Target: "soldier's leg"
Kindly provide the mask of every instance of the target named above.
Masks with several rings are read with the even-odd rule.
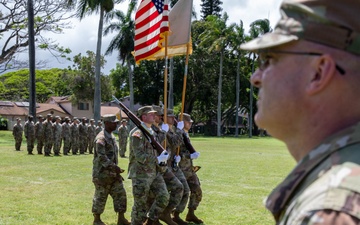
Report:
[[[42,150],[44,145],[44,141],[40,138],[38,138],[37,141],[37,150],[38,154],[42,154]]]
[[[190,193],[190,189],[187,181],[185,176],[180,168],[174,172],[174,173],[177,178],[179,179],[182,184],[184,188],[183,194],[180,202],[177,207],[175,211],[180,213],[183,212],[186,206],[189,199]]]
[[[163,177],[167,188],[170,193],[168,207],[175,209],[175,208],[180,202],[182,198],[184,190],[184,188],[181,182],[175,175],[172,171],[171,169],[167,168],[165,172],[163,173]]]
[[[202,199],[202,192],[199,179],[195,173],[190,177],[188,178],[188,182],[191,192],[188,207],[189,210],[185,220],[197,223],[202,223],[204,222],[195,215],[195,211],[199,205]]]
[[[92,208],[92,212],[94,216],[94,224],[95,222],[99,223],[102,222],[100,218],[100,216],[104,211],[107,198],[107,197],[109,193],[109,188],[106,186],[104,186],[94,183],[95,187],[95,192],[94,194]]]
[[[133,178],[132,181],[132,187],[134,202],[132,209],[131,216],[131,224],[141,224],[145,221],[147,212],[147,208],[146,204],[147,198],[150,188],[150,183],[149,179],[143,178],[144,179],[137,178]]]
[[[155,196],[155,200],[149,210],[148,216],[152,221],[156,221],[158,220],[160,215],[165,209],[169,203],[169,199],[170,197],[164,180],[162,175],[158,174],[151,184],[151,188],[152,190],[156,190]]]
[[[127,198],[125,188],[124,188],[122,180],[118,180],[113,183],[113,184],[110,191],[110,194],[113,199],[114,211],[118,213],[118,224],[130,224],[130,223],[126,218],[125,220],[124,213],[126,212],[127,206]]]

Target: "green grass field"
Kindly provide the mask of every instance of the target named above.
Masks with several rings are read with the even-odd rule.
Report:
[[[193,146],[202,154],[193,163],[202,167],[198,174],[203,188],[203,200],[196,212],[206,225],[253,225],[251,224],[266,225],[274,224],[271,214],[263,206],[264,199],[278,183],[282,181],[296,163],[288,153],[283,143],[269,137],[255,138],[250,139],[246,137],[236,138],[209,138],[197,137],[192,139]],[[91,181],[92,155],[52,157],[45,157],[41,155],[27,155],[25,140],[21,147],[22,151],[18,152],[14,150],[14,142],[10,131],[0,131],[0,218],[0,225],[16,225],[20,224],[33,225],[51,225],[55,224],[64,225],[92,224],[92,218],[91,209],[94,187]],[[108,224],[115,225],[117,217],[113,210],[111,197],[109,197],[102,219]],[[125,186],[128,198],[128,209],[126,216],[130,218],[132,204],[131,183],[130,179],[125,179]],[[128,159],[120,158],[119,163],[121,167],[127,170]],[[186,217],[184,212],[181,216]]]

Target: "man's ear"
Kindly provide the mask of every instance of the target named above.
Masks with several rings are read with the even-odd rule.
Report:
[[[308,84],[306,90],[308,94],[313,95],[318,93],[325,89],[326,87],[330,82],[334,75],[336,75],[336,64],[332,57],[329,55],[325,54],[318,57],[315,62],[314,60],[314,65],[315,71],[310,75]]]

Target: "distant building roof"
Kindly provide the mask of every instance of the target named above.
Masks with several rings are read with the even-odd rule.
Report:
[[[70,96],[53,96],[49,98],[46,102],[47,103],[53,104],[55,103],[70,102],[71,100],[70,101]]]
[[[101,106],[101,118],[104,115],[109,114],[113,114],[117,115],[117,114],[121,115],[121,118],[128,118],[126,114],[119,108],[115,106]]]

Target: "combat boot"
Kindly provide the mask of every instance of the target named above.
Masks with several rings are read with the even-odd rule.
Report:
[[[118,220],[117,225],[128,225],[132,224],[124,217],[124,212],[119,212],[118,215]]]
[[[197,217],[194,213],[195,210],[194,209],[190,209],[190,207],[188,213],[186,217],[186,221],[195,223],[196,224],[202,224],[203,222],[202,220]]]
[[[172,209],[171,209],[167,207],[168,208],[164,208],[166,209],[160,214],[159,219],[166,223],[168,225],[178,225],[177,223],[173,221],[170,214],[171,214]]]
[[[148,218],[147,218],[145,222],[144,221],[143,225],[154,225],[155,224],[154,221]]]
[[[173,218],[171,219],[179,225],[188,225],[188,223],[180,218],[179,214],[181,213],[174,211],[173,214]]]
[[[101,222],[100,215],[101,214],[94,214],[93,213],[94,217],[93,225],[106,225],[102,220]]]

